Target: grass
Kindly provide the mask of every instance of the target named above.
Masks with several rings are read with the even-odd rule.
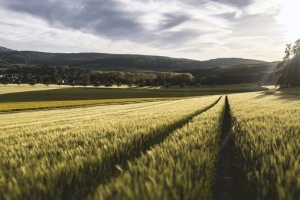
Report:
[[[228,86],[206,87],[199,87],[201,88],[192,87],[180,88],[175,86],[168,89],[155,89],[121,88],[123,89],[111,88],[76,87],[74,88],[65,86],[60,88],[57,86],[42,87],[41,85],[35,86],[23,86],[19,87],[16,85],[10,85],[5,87],[3,86],[0,91],[0,111],[8,111],[23,110],[45,108],[53,108],[77,106],[101,104],[114,103],[136,102],[139,101],[159,100],[167,98],[177,98],[199,96],[212,95],[227,94],[241,92],[248,92],[265,90],[265,88],[254,86],[256,85],[236,85]],[[37,87],[36,90],[33,88]]]

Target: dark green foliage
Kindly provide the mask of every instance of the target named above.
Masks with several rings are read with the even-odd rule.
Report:
[[[85,87],[89,85],[90,85],[90,81],[89,76],[84,76],[86,77],[83,77],[81,81],[81,85]]]
[[[167,57],[157,56],[136,55],[95,53],[74,53],[70,54],[60,53],[48,53],[28,51],[20,51],[18,52],[5,52],[0,54],[0,58],[14,64],[18,64],[39,65],[44,64],[58,66],[72,66],[105,70],[130,70],[135,69],[157,71],[170,71],[182,69],[200,68],[230,66],[240,64],[255,63],[259,63],[263,61],[234,58],[224,58],[205,61],[201,61],[186,59],[179,59]]]
[[[239,65],[228,67],[209,68],[197,69],[188,69],[176,71],[182,73],[191,73],[194,77],[194,81],[202,84],[203,85],[212,85],[216,83],[220,85],[227,84],[233,84],[252,83],[256,83],[259,81],[270,84],[275,84],[276,78],[274,73],[278,64],[277,62],[270,63],[264,62],[266,63],[251,64]]]
[[[105,87],[112,87],[112,84],[108,82],[108,83],[105,84]]]
[[[257,84],[258,87],[261,87],[262,83],[261,81],[258,81]]]
[[[132,88],[132,83],[130,82],[126,85],[130,88]]]
[[[179,86],[179,87],[184,88],[186,87],[186,84],[185,83],[181,83]]]
[[[33,86],[37,84],[37,80],[36,79],[32,79],[29,83],[29,85]]]
[[[0,53],[9,52],[16,52],[16,51],[5,47],[1,47],[0,45]]]
[[[95,80],[93,85],[98,88],[101,84],[99,80],[97,80],[99,79]]]
[[[5,86],[9,83],[5,80],[2,80],[1,83]]]
[[[277,78],[276,86],[279,86],[280,88],[293,87],[299,87],[300,85],[300,39],[298,39],[294,44],[293,46],[290,44],[287,45],[285,51],[285,56],[281,62],[279,64],[277,68],[276,74]]]

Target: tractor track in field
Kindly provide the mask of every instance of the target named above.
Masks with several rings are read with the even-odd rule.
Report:
[[[62,199],[81,199],[85,198],[89,194],[100,184],[107,184],[113,179],[117,177],[121,174],[120,170],[116,168],[116,164],[122,168],[122,171],[127,169],[128,160],[138,159],[143,153],[150,149],[154,146],[162,142],[171,134],[176,130],[181,128],[192,120],[193,118],[215,106],[222,98],[221,95],[217,100],[207,107],[203,109],[196,111],[188,116],[177,121],[163,128],[164,129],[159,128],[153,132],[154,134],[152,135],[150,140],[146,141],[140,140],[138,139],[126,144],[124,148],[129,150],[126,152],[118,152],[113,159],[109,157],[103,159],[101,163],[103,164],[98,163],[97,166],[86,166],[87,168],[91,167],[95,169],[92,174],[86,175],[84,183],[78,183],[76,180],[72,181],[74,183],[70,185],[65,185],[65,189],[61,195]],[[139,151],[133,150],[129,147],[136,146],[136,143],[142,143],[142,147]],[[77,193],[78,189],[84,187],[87,189],[81,189],[80,193]],[[106,177],[101,177],[102,173],[106,173]],[[110,171],[106,171],[103,169],[107,169],[110,168]],[[99,168],[99,164],[102,166]]]
[[[216,172],[214,182],[214,200],[232,200],[239,199],[239,187],[237,183],[237,176],[234,163],[235,163],[234,144],[233,138],[231,136],[231,118],[229,105],[228,101],[228,97],[226,95],[225,104],[225,111],[223,120],[222,125],[222,129],[220,145],[219,154],[219,159],[216,164]]]

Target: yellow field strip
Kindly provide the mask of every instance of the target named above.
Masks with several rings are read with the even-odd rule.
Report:
[[[124,99],[111,99],[91,100],[81,100],[61,101],[45,101],[25,102],[1,103],[0,104],[0,112],[14,111],[27,110],[39,109],[52,108],[70,107],[81,106],[91,105],[102,104],[126,103],[141,102],[151,101],[164,100],[170,100],[170,98],[128,98]],[[176,98],[171,98],[174,99]]]

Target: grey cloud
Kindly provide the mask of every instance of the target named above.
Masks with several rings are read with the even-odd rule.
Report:
[[[146,39],[145,37],[141,42],[145,43],[149,43],[154,46],[158,47],[162,49],[174,48],[174,49],[193,40],[197,40],[195,38],[204,33],[197,30],[191,29],[183,29],[185,30],[175,31],[164,31],[162,32],[158,35],[153,33],[148,35]]]
[[[138,20],[141,13],[124,11],[116,1],[98,0],[78,0],[73,2],[69,1],[41,0],[14,0],[12,1],[0,0],[2,6],[14,11],[23,13],[27,13],[45,20],[52,26],[59,24],[66,27],[91,33],[98,36],[103,36],[113,40],[127,40],[142,43],[146,43],[156,47],[177,46],[193,40],[203,33],[197,30],[187,29],[174,32],[175,31],[169,31],[170,28],[175,27],[190,19],[189,15],[181,13],[165,13],[164,20],[158,23],[159,25],[156,30],[150,31],[143,26]],[[188,0],[186,3],[192,4],[197,2],[194,0]]]
[[[117,9],[117,4],[113,1],[99,0],[101,1],[77,1],[73,3],[49,1],[22,0],[8,1],[4,5],[8,8],[14,11],[26,13],[45,19],[48,23],[53,24],[58,22],[64,26],[78,30],[88,30],[94,34],[108,37],[112,39],[116,39],[130,37],[133,32],[143,32],[143,27],[133,19],[138,18],[138,13],[134,14],[130,14]]]
[[[224,13],[226,14],[222,14],[214,15],[220,18],[225,19],[230,21],[235,20],[236,13]]]
[[[186,15],[175,13],[177,14],[171,13],[164,15],[166,19],[162,21],[160,28],[163,29],[167,29],[177,26],[186,21],[191,18]]]
[[[212,1],[221,3],[233,5],[238,7],[242,7],[250,5],[253,1],[254,0],[212,0]]]

